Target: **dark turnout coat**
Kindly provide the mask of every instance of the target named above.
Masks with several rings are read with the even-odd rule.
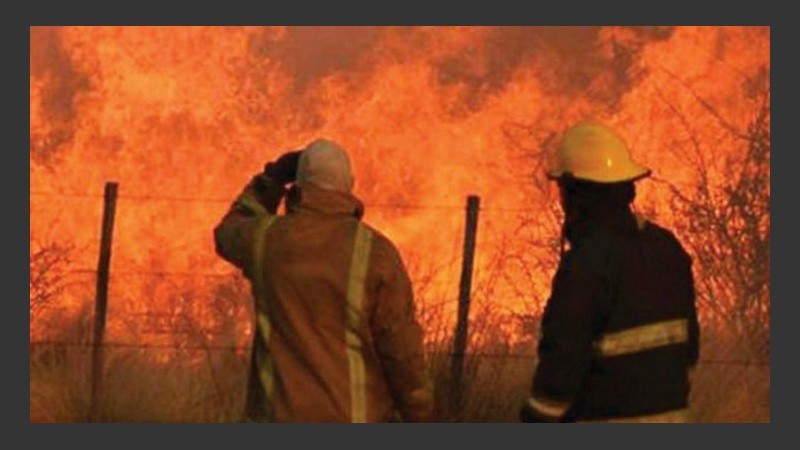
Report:
[[[699,337],[691,259],[674,235],[665,228],[626,213],[623,217],[587,224],[572,235],[570,249],[564,254],[553,280],[552,291],[544,312],[538,348],[538,362],[527,407],[539,421],[633,421],[666,422],[687,420],[689,388],[688,372],[698,360]]]

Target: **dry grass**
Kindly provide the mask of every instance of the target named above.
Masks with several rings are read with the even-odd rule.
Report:
[[[227,349],[173,350],[122,347],[107,349],[103,394],[99,407],[100,421],[113,422],[219,423],[236,421],[243,408],[247,359]],[[420,311],[430,325],[429,366],[437,388],[437,422],[515,422],[520,402],[527,396],[535,363],[533,348],[510,348],[494,325],[502,318],[488,310],[478,310],[473,319],[472,334],[464,364],[461,403],[455,406],[450,400],[450,332],[436,318],[436,311]],[[709,361],[698,367],[691,397],[693,414],[697,422],[712,423],[770,422],[770,361],[756,364],[733,335],[705,330],[703,336],[702,359]],[[86,422],[89,408],[91,355],[88,347],[38,347],[31,348],[30,383],[30,422]],[[479,339],[479,332],[495,328],[492,339]],[[170,362],[165,364],[157,360],[170,351]]]
[[[161,422],[208,423],[237,421],[237,412],[242,410],[244,399],[244,363],[234,364],[211,373],[211,364],[207,359],[199,363],[189,360],[188,355],[173,354],[170,363],[163,364],[142,350],[111,349],[106,356],[107,362],[98,409],[100,422]],[[31,405],[30,418],[31,422],[87,422],[91,389],[89,350],[69,351],[67,358],[56,365],[39,363],[31,364],[30,395]]]
[[[755,351],[747,340],[726,329],[714,329],[706,327],[702,330],[701,358],[702,364],[698,365],[694,380],[690,399],[695,420],[704,423],[770,423],[770,367],[769,354],[760,349]]]
[[[88,412],[88,401],[90,393],[88,379],[90,366],[86,351],[76,348],[58,349],[60,348],[32,348],[30,366],[30,422],[48,422],[65,423],[82,421]]]

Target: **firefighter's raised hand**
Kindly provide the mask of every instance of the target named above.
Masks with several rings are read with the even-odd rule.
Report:
[[[299,159],[301,152],[299,150],[285,153],[275,160],[267,163],[264,168],[264,174],[281,185],[284,185],[295,181]]]

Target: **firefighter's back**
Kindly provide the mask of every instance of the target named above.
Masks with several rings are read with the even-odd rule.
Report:
[[[369,264],[387,250],[388,241],[373,229],[347,214],[324,214],[302,210],[279,218],[269,231],[272,237],[264,253],[265,301],[258,307],[268,314],[271,329],[267,346],[274,374],[274,389],[270,398],[275,422],[349,422],[354,420],[379,421],[388,420],[392,412],[392,401],[373,346],[368,315],[374,301],[367,288],[359,299],[352,296],[353,283],[366,287],[381,277],[379,264]],[[356,249],[356,237],[360,228],[362,235],[369,234],[371,244],[367,254]],[[362,276],[353,279],[353,267],[361,264],[364,269]],[[354,411],[354,403],[361,401],[362,411]]]
[[[584,388],[584,394],[576,409],[581,419],[638,417],[684,410],[687,406],[689,390],[687,370],[697,358],[697,326],[694,303],[694,292],[690,259],[675,236],[668,230],[652,222],[648,222],[641,225],[636,233],[616,236],[605,241],[612,255],[609,260],[613,266],[609,272],[610,298],[608,316],[598,333],[595,348],[596,355]]]

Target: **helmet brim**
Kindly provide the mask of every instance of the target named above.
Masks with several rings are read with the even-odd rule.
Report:
[[[626,170],[624,174],[612,174],[574,173],[571,174],[573,178],[580,180],[598,183],[609,184],[635,181],[651,176],[652,172],[649,168],[634,164]],[[559,170],[551,170],[546,173],[547,178],[553,181],[559,181],[567,171]]]

